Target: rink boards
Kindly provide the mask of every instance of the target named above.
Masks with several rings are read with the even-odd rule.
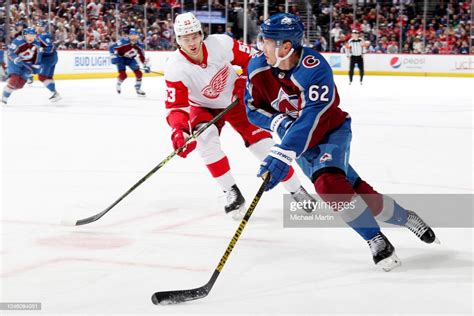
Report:
[[[467,55],[441,55],[387,54],[367,54],[365,57],[365,67],[367,75],[424,76],[459,77],[474,77],[474,57]],[[79,79],[102,78],[111,78],[116,76],[116,66],[110,63],[110,54],[106,51],[59,51],[59,61],[56,68],[56,79]],[[334,53],[328,53],[323,55],[328,61],[333,69],[334,73],[338,75],[346,75],[349,67],[349,60],[344,54]],[[145,54],[151,61],[153,73],[148,75],[160,75],[163,71],[167,60],[172,52],[166,51],[150,51]]]

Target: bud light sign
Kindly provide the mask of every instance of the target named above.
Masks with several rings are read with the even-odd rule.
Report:
[[[101,52],[91,52],[87,53],[78,53],[74,54],[73,59],[73,67],[75,70],[90,71],[99,71],[110,70],[114,69],[114,65],[111,64],[109,54]]]

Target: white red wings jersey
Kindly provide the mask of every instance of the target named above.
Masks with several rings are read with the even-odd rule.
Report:
[[[251,47],[236,41],[226,35],[221,35],[215,34],[207,37],[204,41],[202,47],[204,55],[203,63],[199,64],[193,62],[185,53],[180,50],[175,51],[168,60],[165,69],[165,79],[167,86],[167,93],[166,108],[170,110],[186,110],[189,105],[217,109],[226,108],[230,103],[231,105],[235,80],[239,77],[232,65],[238,65],[242,67],[245,73],[250,57]]]

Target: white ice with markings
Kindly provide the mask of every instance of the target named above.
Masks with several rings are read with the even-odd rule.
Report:
[[[147,78],[143,85],[147,98],[135,96],[132,77],[124,83],[121,96],[116,94],[114,79],[58,81],[56,86],[64,99],[55,105],[48,102],[49,93],[38,83],[12,94],[8,107],[2,107],[2,143],[1,290],[0,302],[41,302],[43,313],[134,314],[284,313],[293,315],[298,313],[319,314],[458,313],[471,314],[473,310],[473,228],[434,228],[442,244],[426,246],[405,228],[384,229],[396,249],[403,266],[387,274],[374,267],[368,245],[350,229],[282,228],[282,188],[265,193],[208,298],[173,306],[154,306],[149,298],[154,291],[192,288],[206,284],[239,223],[225,216],[219,197],[221,193],[195,152],[185,159],[176,157],[96,223],[79,227],[67,227],[59,224],[62,219],[85,218],[104,209],[171,152],[170,130],[165,121],[163,78]],[[472,78],[367,77],[363,86],[349,84],[346,76],[336,76],[343,109],[351,113],[353,124],[351,162],[363,178],[383,193],[474,193],[472,180],[473,110]],[[226,126],[222,134],[222,141],[238,184],[249,203],[261,183],[255,176],[259,165],[232,129]],[[308,180],[304,180],[305,187],[314,192]]]

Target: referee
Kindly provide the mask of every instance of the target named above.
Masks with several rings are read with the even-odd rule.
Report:
[[[350,60],[349,77],[350,81],[349,84],[351,84],[353,79],[355,65],[357,64],[360,74],[360,84],[362,85],[363,78],[364,74],[364,62],[363,58],[364,48],[364,42],[359,37],[359,31],[353,29],[352,34],[352,38],[348,42],[346,46],[346,53]]]

